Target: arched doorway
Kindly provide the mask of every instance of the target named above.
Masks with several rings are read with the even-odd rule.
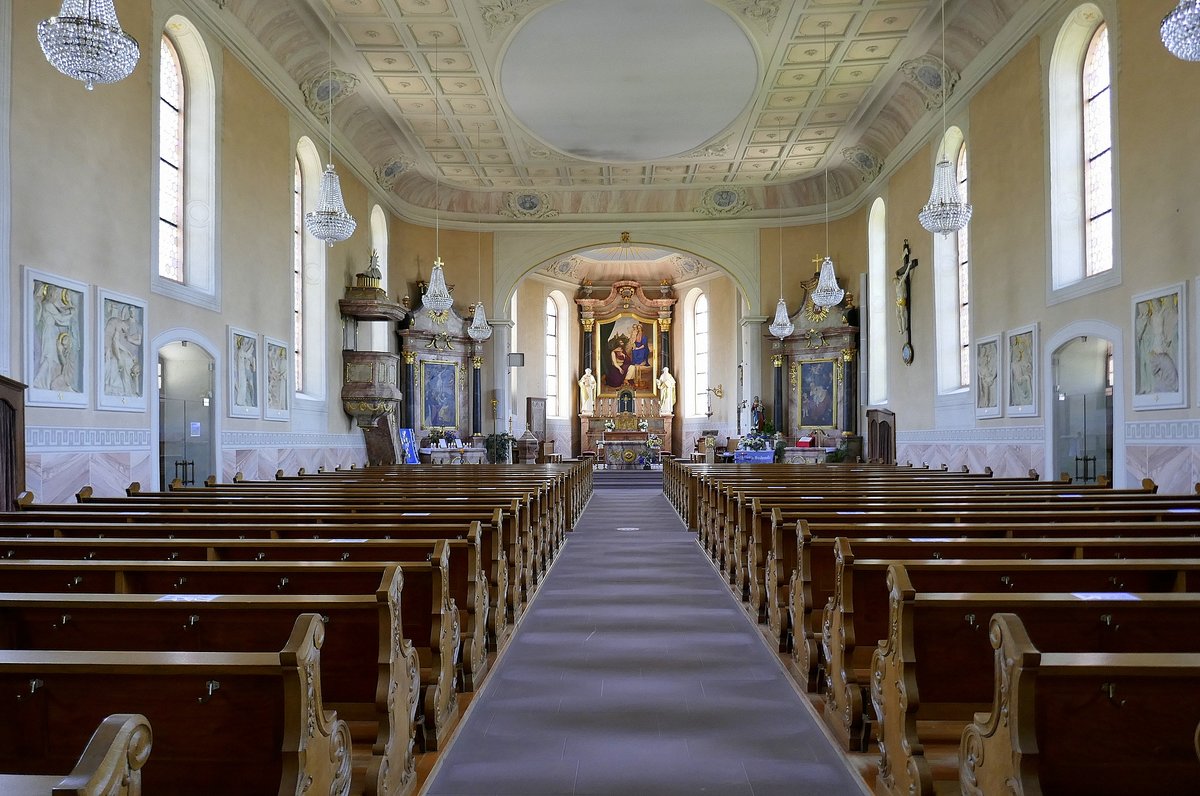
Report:
[[[159,463],[158,472],[160,486],[164,488],[177,478],[186,485],[201,484],[216,471],[215,445],[216,435],[215,422],[217,401],[214,357],[200,345],[186,340],[168,342],[157,349],[156,369],[158,400]]]
[[[1050,409],[1053,434],[1052,438],[1054,469],[1049,475],[1065,472],[1075,483],[1093,483],[1101,477],[1112,480],[1114,443],[1113,344],[1109,339],[1095,335],[1081,335],[1069,339],[1054,349],[1051,355],[1051,371],[1053,391]]]

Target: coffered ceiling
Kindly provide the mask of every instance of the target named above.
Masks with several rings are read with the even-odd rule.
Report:
[[[281,91],[304,99],[316,130],[324,131],[328,97],[334,96],[333,122],[339,153],[390,194],[407,216],[428,219],[435,205],[450,218],[486,220],[490,223],[622,219],[682,220],[815,215],[828,199],[847,205],[881,174],[940,133],[943,74],[952,109],[956,94],[978,82],[1014,45],[1051,0],[946,0],[944,62],[940,0],[213,0],[219,8],[211,15]]]

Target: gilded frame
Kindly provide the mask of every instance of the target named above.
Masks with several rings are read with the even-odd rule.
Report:
[[[838,427],[838,412],[840,401],[840,386],[839,369],[843,366],[839,358],[827,358],[802,360],[798,361],[797,408],[798,424],[801,430],[818,428],[823,429],[832,429]]]
[[[657,377],[659,369],[659,325],[658,320],[627,312],[596,320],[596,332],[594,336],[594,353],[600,397],[615,397],[623,390],[632,389],[635,397],[652,397],[657,395]],[[646,350],[644,366],[632,364],[638,357],[634,352],[636,345],[634,341],[635,329],[641,326],[641,339],[645,341]],[[630,369],[635,369],[631,376]]]
[[[88,364],[92,343],[88,336],[91,332],[91,293],[89,285],[24,266],[23,273],[24,337],[24,380],[29,384],[25,399],[28,406],[88,408],[91,385],[91,369]]]

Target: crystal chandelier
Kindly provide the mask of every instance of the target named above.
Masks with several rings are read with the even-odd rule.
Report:
[[[342,196],[339,179],[333,164],[332,123],[332,114],[336,93],[332,79],[333,59],[331,25],[329,33],[329,42],[330,64],[326,90],[328,94],[328,124],[329,161],[322,176],[314,209],[305,214],[304,222],[306,230],[315,237],[326,242],[330,248],[334,243],[349,239],[356,227],[356,221],[346,210]]]
[[[493,330],[487,322],[484,306],[482,302],[477,302],[474,307],[474,313],[472,321],[468,329],[468,335],[477,342],[483,342],[489,339],[492,335]]]
[[[960,200],[957,189],[956,166],[951,163],[945,150],[946,140],[946,75],[945,52],[945,4],[943,0],[941,11],[942,49],[941,78],[943,129],[941,157],[936,164],[930,198],[918,215],[919,224],[931,233],[948,235],[961,229],[969,222],[973,209],[971,205]]]
[[[791,321],[784,296],[783,283],[783,253],[782,230],[782,193],[777,191],[778,220],[779,264],[780,296],[773,321],[768,327],[771,334],[781,340],[785,339],[793,333],[794,325]],[[783,127],[782,117],[776,117],[779,124],[779,133],[782,140]]]
[[[1179,59],[1190,61],[1200,61],[1200,0],[1181,0],[1178,6],[1163,19],[1160,28],[1160,37],[1167,50]]]
[[[435,159],[434,163],[435,183],[435,257],[432,268],[428,287],[421,303],[435,314],[448,311],[453,306],[453,300],[446,285],[443,268],[443,262],[440,257],[440,168]],[[434,134],[437,135],[440,123],[439,116],[438,83],[437,77],[438,57],[437,43],[442,35],[441,31],[434,30],[430,34],[434,41],[434,52],[432,77],[434,109],[435,113]]]
[[[137,42],[120,28],[112,0],[64,0],[59,15],[39,22],[37,28],[37,36],[43,52],[49,63],[64,75],[84,82],[87,90],[92,91],[95,83],[112,83],[122,80],[132,72],[138,62],[140,54]]]
[[[819,307],[826,308],[835,306],[843,300],[845,291],[837,283],[833,261],[827,253],[823,258],[820,268],[817,287],[809,294],[813,304]],[[829,246],[829,194],[828,161],[826,161],[824,180],[825,208],[825,224],[826,252],[830,251]],[[828,91],[828,77],[830,66],[828,62],[828,52],[825,46],[825,38],[830,22],[826,20],[819,23],[823,30],[823,49],[825,49],[826,67],[826,91]]]

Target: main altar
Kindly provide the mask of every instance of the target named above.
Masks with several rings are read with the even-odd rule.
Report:
[[[658,297],[647,296],[639,282],[621,279],[612,285],[607,295],[593,299],[591,286],[585,284],[576,300],[580,312],[583,374],[580,380],[580,426],[581,452],[596,451],[599,462],[614,468],[633,468],[658,459],[660,453],[671,449],[675,398],[675,379],[670,373],[670,335],[675,299],[668,284],[658,285]]]

